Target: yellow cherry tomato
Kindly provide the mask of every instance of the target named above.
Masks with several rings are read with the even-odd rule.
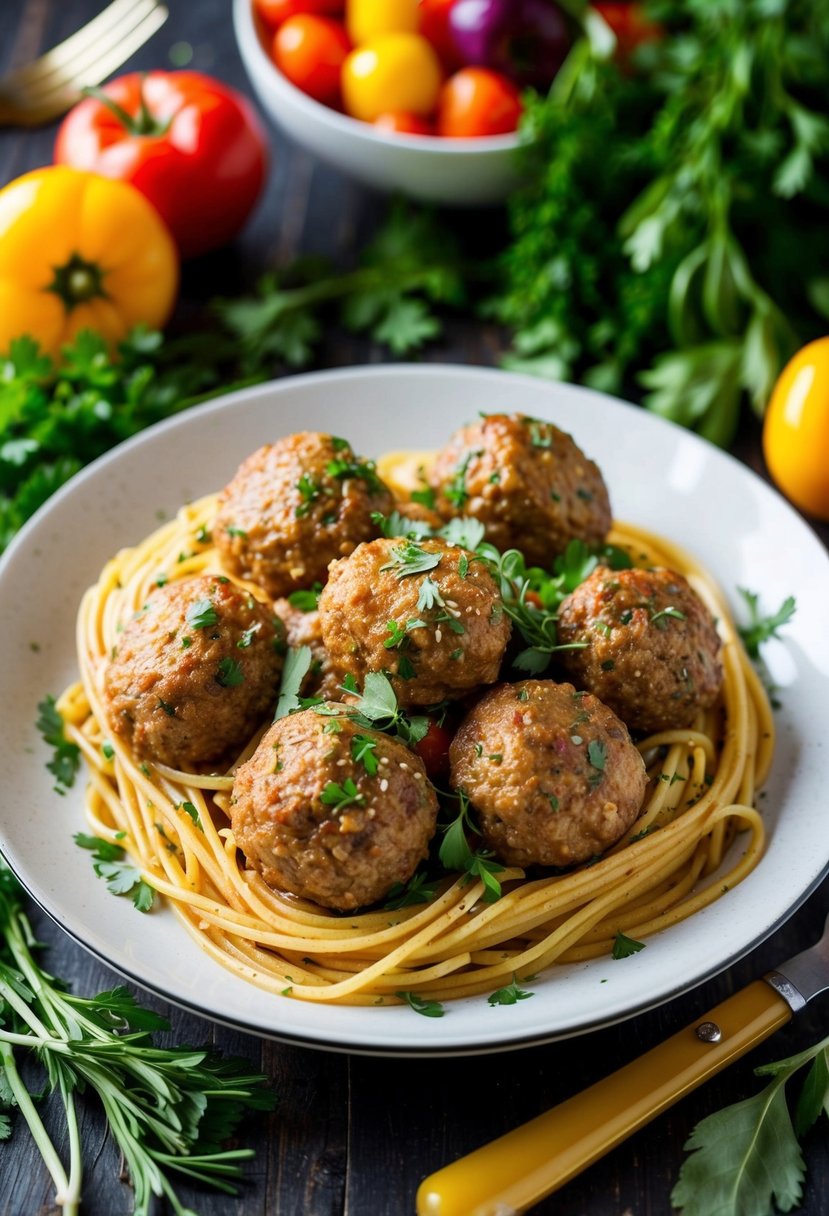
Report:
[[[765,417],[763,431],[763,450],[770,474],[783,493],[800,509],[820,519],[829,521],[829,337],[824,337],[807,345],[795,355],[783,370],[773,390]]]
[[[29,333],[47,353],[55,354],[83,328],[97,329],[108,342],[115,344],[139,321],[156,328],[166,322],[174,304],[178,282],[178,258],[173,239],[151,203],[131,185],[62,165],[36,170],[13,181],[0,192],[0,351],[7,351],[12,338]]]
[[[352,51],[343,66],[342,81],[343,100],[347,114],[370,123],[382,114],[391,111],[403,111],[426,116],[436,107],[441,83],[441,69],[435,51],[425,38],[414,33],[385,34]]]
[[[346,9],[346,26],[352,42],[358,45],[384,34],[398,32],[416,33],[419,27],[419,0],[347,0]]]

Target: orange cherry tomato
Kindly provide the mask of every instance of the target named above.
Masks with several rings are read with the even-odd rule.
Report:
[[[388,132],[415,135],[434,135],[434,127],[427,119],[419,115],[404,111],[387,111],[376,118],[373,125],[379,129]]]
[[[540,610],[543,609],[543,602],[540,595],[536,592],[532,590],[526,592],[524,597],[525,602]]]
[[[342,24],[333,19],[312,14],[298,14],[284,21],[274,36],[272,57],[277,66],[291,83],[316,100],[328,105],[337,105],[340,98],[341,69],[351,50],[350,40]]]
[[[393,33],[380,36],[353,51],[344,64],[342,75],[342,91],[346,111],[353,117],[370,122],[388,111],[406,111],[420,115],[429,115],[434,109],[438,99],[442,76],[440,65],[435,51],[424,37],[411,33]]]
[[[764,456],[771,476],[783,493],[801,510],[825,521],[829,521],[829,335],[807,345],[794,356],[783,370],[773,390],[765,416],[762,437]]]
[[[457,72],[444,83],[439,100],[437,120],[437,133],[442,136],[458,138],[490,136],[515,131],[523,109],[519,91],[514,84],[501,74],[489,69],[478,67],[466,67]]]
[[[449,768],[449,749],[453,735],[446,727],[432,721],[425,736],[414,746],[414,750],[423,762],[429,777],[438,778],[446,774]]]
[[[335,17],[342,16],[344,8],[344,0],[254,0],[254,9],[264,23],[273,32],[287,19],[298,14],[310,14]]]

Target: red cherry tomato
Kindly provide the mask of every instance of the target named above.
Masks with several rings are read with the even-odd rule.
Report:
[[[184,257],[200,254],[228,242],[243,225],[261,192],[267,169],[267,142],[253,109],[244,97],[217,80],[193,71],[131,73],[108,83],[98,96],[85,98],[70,112],[59,128],[54,151],[54,163],[68,165],[126,182],[137,188],[155,207],[167,225]]]
[[[617,39],[617,51],[620,59],[627,59],[637,47],[646,43],[660,40],[664,34],[662,27],[647,18],[641,4],[622,0],[595,0],[593,7],[611,28]]]
[[[414,746],[414,750],[423,762],[428,774],[431,778],[438,778],[448,772],[449,766],[449,747],[453,737],[450,731],[436,722],[432,721],[425,736]]]
[[[254,0],[254,9],[267,27],[273,32],[288,18],[298,14],[313,14],[323,16],[341,16],[344,10],[344,0]]]
[[[340,97],[341,68],[351,49],[351,43],[343,25],[335,20],[310,14],[298,14],[285,21],[276,32],[273,42],[273,59],[277,66],[295,86],[318,101],[328,105],[337,105]]]
[[[490,136],[515,131],[522,112],[521,96],[515,85],[500,73],[480,67],[466,67],[457,72],[447,80],[442,88],[438,106],[437,131],[439,135],[456,138]]]
[[[449,21],[450,11],[457,0],[419,0],[420,33],[433,45],[445,67],[452,70],[460,66],[461,62],[450,30]]]
[[[434,127],[426,118],[410,112],[402,111],[391,111],[379,115],[372,125],[384,131],[396,133],[418,135],[434,135]]]
[[[531,590],[525,593],[525,602],[530,604],[540,610],[543,609],[543,602],[540,595],[536,592]]]

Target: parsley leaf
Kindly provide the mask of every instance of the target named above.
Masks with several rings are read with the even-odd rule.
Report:
[[[296,648],[289,648],[285,658],[278,698],[273,720],[273,722],[300,708],[299,693],[313,659],[311,648],[307,646]]]
[[[210,599],[204,598],[192,603],[186,613],[187,624],[193,629],[202,629],[214,626],[218,623],[219,618],[216,608]]]
[[[299,590],[290,593],[288,597],[288,601],[291,606],[305,613],[315,611],[318,607],[319,595],[322,589],[321,583],[314,583],[311,589]]]
[[[646,948],[646,943],[640,942],[627,936],[620,931],[617,931],[612,951],[612,958],[615,960],[623,959],[635,954]]]
[[[102,838],[81,833],[75,833],[74,840],[77,845],[92,852],[93,868],[97,876],[103,878],[106,882],[107,888],[112,894],[129,896],[138,910],[142,912],[148,912],[154,903],[155,891],[142,877],[139,868],[129,860],[125,860],[125,853],[122,848]]]
[[[426,875],[418,870],[406,884],[395,882],[389,890],[386,901],[383,906],[385,910],[396,910],[409,906],[429,903],[434,899],[437,888],[437,883],[428,880]]]
[[[427,575],[420,585],[416,611],[421,612],[427,611],[435,607],[445,607],[445,602],[441,594],[439,586],[431,577]]]
[[[436,1018],[444,1016],[445,1012],[443,1005],[437,1001],[422,997],[413,991],[399,991],[394,994],[405,1001],[416,1012],[424,1016]]]
[[[56,790],[61,793],[72,786],[80,765],[80,750],[77,745],[66,739],[64,731],[64,722],[56,707],[55,697],[49,695],[40,701],[37,707],[39,716],[36,721],[36,727],[46,743],[54,749],[53,756],[46,766],[56,779]]]
[[[365,735],[355,735],[351,742],[351,755],[354,763],[362,763],[368,775],[373,776],[378,772],[378,760],[374,753],[377,747],[377,740]]]
[[[404,544],[396,546],[392,549],[390,561],[381,566],[381,570],[393,570],[396,578],[401,579],[405,577],[429,571],[437,567],[441,560],[442,554],[425,551],[416,541],[407,540]]]
[[[365,796],[360,793],[353,779],[347,777],[342,784],[334,782],[328,782],[320,795],[320,800],[324,805],[333,807],[336,812],[353,805],[362,805],[365,801]]]
[[[492,1007],[499,1005],[514,1005],[519,1001],[528,999],[535,995],[533,992],[521,989],[517,984],[514,974],[513,979],[510,984],[497,990],[488,996],[488,1004]]]
[[[779,638],[778,630],[788,623],[796,612],[796,603],[794,597],[790,596],[786,598],[776,612],[765,616],[761,614],[759,607],[759,595],[746,589],[737,587],[738,591],[745,601],[749,610],[749,625],[738,627],[738,632],[750,657],[754,659],[759,658],[761,645],[773,638]]]
[[[216,675],[216,681],[223,687],[229,688],[236,687],[244,683],[245,678],[241,661],[224,656],[219,662]]]

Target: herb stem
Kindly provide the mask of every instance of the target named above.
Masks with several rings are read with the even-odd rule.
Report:
[[[78,1198],[72,1196],[68,1177],[61,1161],[19,1073],[12,1048],[5,1036],[0,1041],[0,1055],[5,1077],[20,1112],[26,1122],[56,1189],[55,1202],[64,1209],[64,1216],[76,1216],[78,1209]]]

